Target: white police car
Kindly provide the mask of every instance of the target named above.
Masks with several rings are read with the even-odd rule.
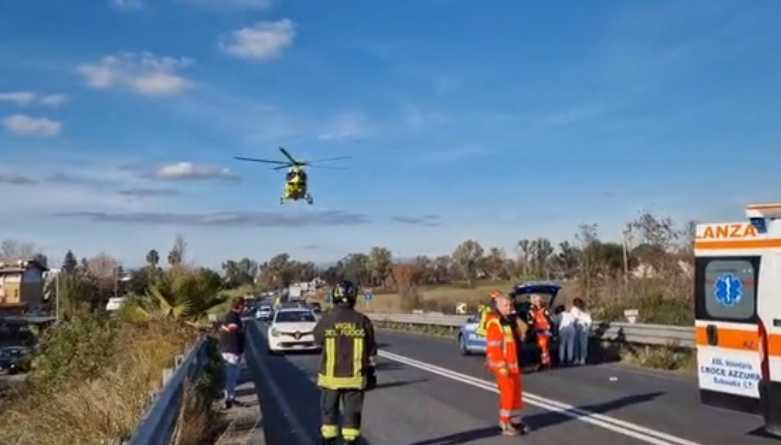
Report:
[[[515,309],[517,313],[525,314],[529,311],[531,303],[530,304],[529,297],[534,294],[542,296],[548,307],[552,312],[554,301],[561,287],[558,283],[545,281],[543,282],[527,282],[515,285],[509,294],[513,299],[515,303]],[[466,322],[460,329],[458,333],[458,342],[461,355],[480,354],[485,354],[487,342],[485,337],[477,333],[480,320],[480,314],[476,314],[469,317]],[[536,344],[534,335],[529,335],[523,346],[523,350],[529,349],[530,345],[533,349]]]

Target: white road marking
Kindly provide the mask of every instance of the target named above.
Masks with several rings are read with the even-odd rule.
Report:
[[[293,432],[299,439],[299,443],[310,445],[314,445],[313,439],[309,436],[288,401],[280,387],[277,385],[272,377],[269,369],[256,347],[255,343],[256,339],[262,339],[266,337],[260,335],[255,338],[248,341],[249,347],[254,354],[254,363],[263,375],[263,380],[269,387],[272,395],[281,409],[284,416],[290,423],[293,428]]]
[[[700,445],[700,444],[672,435],[608,416],[596,413],[554,400],[526,392],[523,393],[525,403],[558,413],[568,417],[655,445]],[[495,383],[477,378],[428,363],[385,351],[378,351],[381,357],[404,364],[485,390],[498,393]]]

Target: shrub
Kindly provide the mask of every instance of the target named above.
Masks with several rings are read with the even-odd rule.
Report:
[[[23,445],[67,445],[85,443],[108,443],[129,437],[147,406],[150,393],[160,387],[162,370],[172,365],[173,359],[196,337],[196,331],[182,324],[156,321],[140,324],[131,324],[94,316],[76,318],[52,328],[43,341],[40,355],[36,359],[30,386],[7,401],[0,419],[0,443]]]

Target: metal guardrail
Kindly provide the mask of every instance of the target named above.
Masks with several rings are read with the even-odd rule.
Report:
[[[617,322],[601,322],[597,321],[593,323],[592,336],[602,341],[628,343],[644,345],[674,345],[687,348],[694,348],[696,344],[694,327],[688,327],[652,324],[637,324]],[[467,322],[468,316],[431,314],[397,314],[369,313],[368,315],[372,320],[382,322],[390,322],[414,325],[426,325],[459,328]]]
[[[165,382],[163,387],[154,399],[130,440],[124,445],[158,445],[169,444],[175,432],[177,422],[182,404],[184,391],[184,384],[189,378],[193,378],[204,366],[208,362],[206,338],[201,338],[184,357],[178,367],[168,373],[164,373]]]

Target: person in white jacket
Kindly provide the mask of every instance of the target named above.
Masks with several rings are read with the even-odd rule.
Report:
[[[559,341],[558,348],[559,366],[571,364],[574,358],[576,333],[575,319],[570,311],[566,311],[564,306],[562,305],[556,308],[555,319],[558,331]]]
[[[576,365],[585,365],[588,355],[588,347],[592,323],[592,319],[590,314],[587,309],[583,300],[579,298],[575,298],[570,312],[575,324],[577,351],[575,362]]]

